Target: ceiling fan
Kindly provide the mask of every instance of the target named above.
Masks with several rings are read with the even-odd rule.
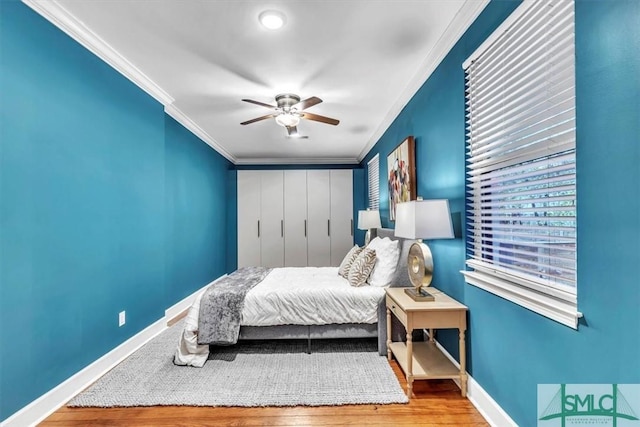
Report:
[[[262,106],[276,111],[273,113],[240,123],[245,125],[274,117],[277,124],[286,128],[289,137],[307,138],[298,134],[297,126],[301,118],[311,120],[333,125],[338,125],[340,120],[302,111],[323,101],[317,97],[311,97],[302,101],[298,95],[292,94],[280,94],[275,97],[276,106],[249,99],[242,99],[242,101]]]

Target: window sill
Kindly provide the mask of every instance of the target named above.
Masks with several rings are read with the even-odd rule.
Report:
[[[583,314],[577,311],[577,297],[570,301],[551,296],[482,272],[474,271],[461,271],[465,278],[466,283],[475,286],[521,306],[557,322],[577,330],[578,328],[578,320]]]

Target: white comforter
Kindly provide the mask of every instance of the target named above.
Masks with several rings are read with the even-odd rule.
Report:
[[[316,325],[342,323],[376,323],[378,303],[385,296],[385,289],[371,286],[353,287],[343,278],[337,274],[338,268],[330,267],[278,268],[272,270],[264,280],[247,293],[243,310],[241,325],[248,326],[265,326],[295,324],[300,325]],[[202,367],[209,356],[209,346],[197,344],[199,309],[204,290],[196,298],[189,310],[174,358],[174,364]]]
[[[337,274],[339,268],[331,267],[306,267],[304,268],[277,268],[272,270],[263,281],[250,290],[246,295],[241,324],[245,326],[265,326],[293,324],[298,325],[317,325],[341,323],[376,323],[378,304],[385,294],[385,288],[368,286],[352,287],[347,280]]]

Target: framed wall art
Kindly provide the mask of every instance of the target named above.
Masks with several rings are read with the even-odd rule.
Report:
[[[415,159],[415,142],[413,136],[408,136],[387,156],[388,185],[390,220],[395,222],[396,214],[396,204],[416,199],[416,182]]]

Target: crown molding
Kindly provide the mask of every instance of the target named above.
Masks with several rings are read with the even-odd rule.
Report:
[[[236,165],[293,165],[291,164],[299,165],[311,165],[318,164],[322,165],[335,164],[350,164],[357,165],[360,161],[356,158],[335,158],[330,158],[238,158],[235,162]]]
[[[56,0],[22,0],[22,2],[39,14],[123,75],[163,105],[166,113],[183,125],[228,160],[237,165],[276,164],[358,164],[373,147],[411,99],[433,72],[449,51],[489,2],[489,0],[466,0],[443,35],[438,41],[414,77],[409,82],[399,98],[386,115],[357,158],[253,158],[237,159],[232,155],[183,112],[173,104],[175,100],[165,91],[134,65],[58,3]]]
[[[180,123],[219,153],[233,163],[235,163],[235,158],[205,131],[183,112],[174,105],[174,99],[165,91],[148,77],[134,65],[54,0],[21,0],[28,6],[116,70],[162,104],[166,113]]]
[[[521,4],[502,22],[499,27],[495,29],[492,33],[467,59],[462,65],[462,68],[466,70],[469,66],[481,56],[486,50],[500,39],[504,34],[508,32],[511,27],[535,4],[536,0],[523,0]]]
[[[216,151],[232,163],[236,164],[236,158],[223,147],[203,129],[174,104],[165,105],[165,113],[177,121]]]
[[[101,59],[123,75],[163,105],[171,104],[174,100],[171,96],[134,65],[64,8],[55,0],[40,1],[36,0],[21,0],[25,4]]]
[[[358,160],[361,162],[386,131],[408,103],[428,79],[448,53],[488,4],[490,0],[466,0],[454,18],[421,65],[418,69],[418,71],[408,83],[405,89],[394,105],[392,106],[387,114],[358,156]]]

